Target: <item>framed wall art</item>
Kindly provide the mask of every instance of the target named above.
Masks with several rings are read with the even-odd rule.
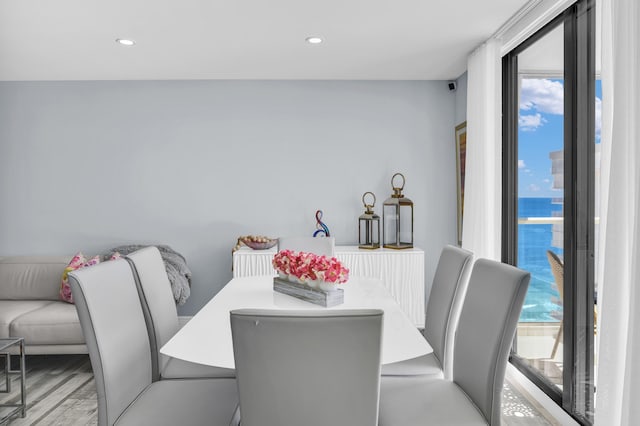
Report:
[[[455,142],[457,189],[457,232],[458,244],[462,245],[462,226],[464,207],[465,170],[466,160],[466,146],[467,142],[466,137],[467,133],[466,129],[467,125],[466,121],[455,127]]]

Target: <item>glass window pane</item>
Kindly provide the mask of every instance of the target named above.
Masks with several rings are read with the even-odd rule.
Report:
[[[518,55],[519,99],[518,134],[518,227],[517,266],[531,272],[531,279],[517,331],[517,354],[531,367],[535,369],[554,385],[563,388],[563,263],[564,143],[564,54],[563,50],[564,26],[560,25]]]

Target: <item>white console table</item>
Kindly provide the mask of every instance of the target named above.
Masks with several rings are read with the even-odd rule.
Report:
[[[360,249],[356,246],[336,246],[335,255],[350,271],[350,276],[377,278],[381,280],[405,313],[418,328],[424,328],[425,315],[424,251],[418,248],[398,250],[386,249],[368,250]],[[247,247],[243,247],[233,253],[233,278],[240,277],[267,275],[275,276],[276,272],[272,266],[272,258],[276,252],[275,248],[267,250],[253,250]]]

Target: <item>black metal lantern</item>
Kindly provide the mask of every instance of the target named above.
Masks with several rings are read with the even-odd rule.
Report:
[[[372,210],[375,205],[376,199],[375,195],[371,192],[365,192],[362,197],[362,201],[366,210],[359,218],[359,248],[366,249],[376,249],[380,247],[380,217]],[[373,199],[369,205],[365,199],[365,198],[369,193]]]
[[[401,173],[397,173],[392,176],[391,182],[394,193],[383,203],[383,248],[404,249],[413,247],[413,202],[402,194],[405,183],[405,178]],[[394,179],[398,176],[402,178],[402,186],[394,186]]]

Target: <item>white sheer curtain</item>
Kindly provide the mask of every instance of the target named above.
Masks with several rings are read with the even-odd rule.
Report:
[[[467,128],[467,138],[466,167],[462,246],[474,252],[475,256],[499,260],[501,255],[501,156],[502,152],[501,141],[501,44],[498,40],[490,39],[471,54],[468,59]]]
[[[598,302],[600,311],[598,336],[599,340],[595,425],[600,426],[638,424],[640,417],[640,127],[640,23],[640,2],[636,0],[602,0],[602,64],[603,107],[601,186],[601,240]]]

